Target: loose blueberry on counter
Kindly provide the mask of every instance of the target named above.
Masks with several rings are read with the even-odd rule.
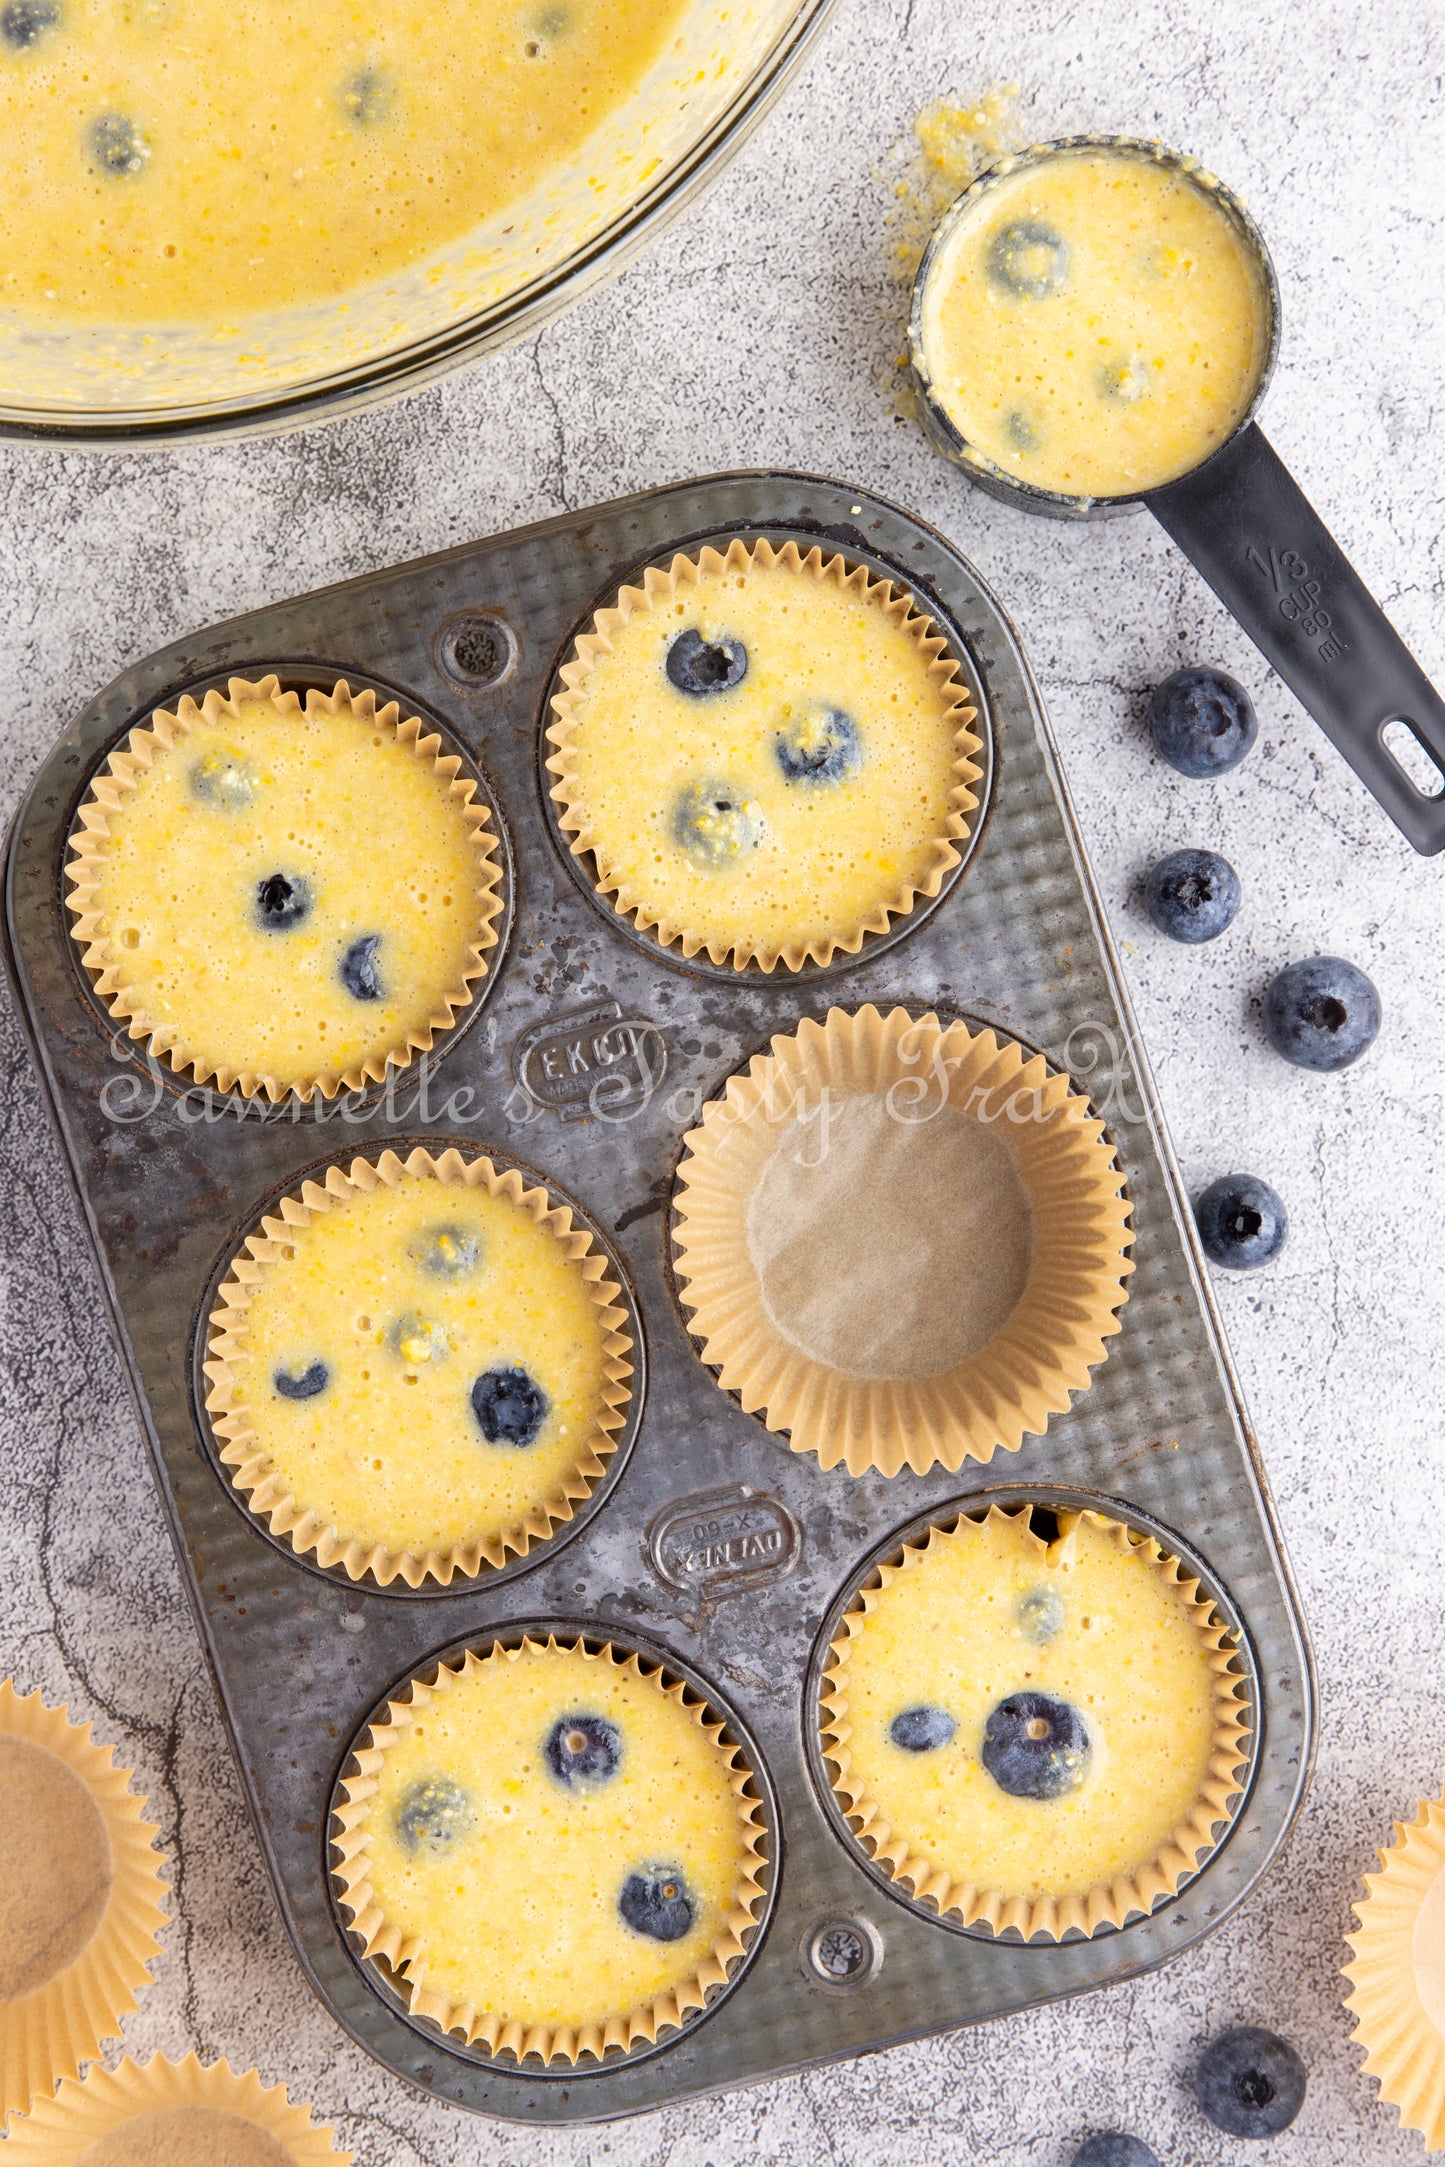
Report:
[[[748,666],[747,650],[740,640],[725,637],[709,643],[694,629],[687,629],[677,635],[668,646],[665,667],[668,680],[676,689],[692,697],[703,697],[732,689],[744,679]]]
[[[1038,1587],[1025,1592],[1019,1599],[1016,1609],[1016,1619],[1024,1638],[1038,1646],[1046,1646],[1057,1637],[1065,1622],[1064,1607],[1058,1593],[1046,1587]]]
[[[340,977],[347,991],[357,1000],[370,1001],[382,998],[384,989],[377,958],[383,936],[369,933],[352,942],[345,952],[340,965]]]
[[[399,1843],[409,1852],[423,1851],[438,1859],[452,1853],[475,1826],[476,1817],[467,1793],[450,1778],[432,1777],[413,1784],[403,1795],[395,1815],[394,1826]]]
[[[1158,2157],[1152,2148],[1136,2137],[1126,2133],[1110,2131],[1097,2133],[1086,2139],[1074,2156],[1070,2167],[1159,2167]]]
[[[1195,780],[1220,775],[1235,767],[1248,754],[1258,734],[1258,722],[1250,697],[1242,686],[1224,672],[1204,665],[1180,668],[1156,687],[1150,698],[1149,723],[1154,745],[1160,756],[1182,774]]]
[[[1195,2072],[1195,2094],[1202,2112],[1220,2129],[1236,2137],[1262,2138],[1279,2133],[1295,2120],[1305,2097],[1308,2073],[1295,2047],[1264,2028],[1244,2025],[1224,2033],[1206,2049]]]
[[[327,1363],[318,1359],[302,1371],[288,1371],[279,1367],[273,1374],[273,1387],[281,1397],[295,1401],[303,1401],[316,1396],[325,1390],[330,1380],[330,1372]]]
[[[264,931],[289,931],[303,922],[309,914],[311,906],[310,886],[302,876],[289,877],[278,872],[264,877],[256,884],[255,920]]]
[[[471,1406],[484,1436],[489,1444],[526,1448],[536,1440],[551,1405],[545,1392],[522,1368],[497,1367],[478,1376],[471,1389]]]
[[[1372,979],[1352,964],[1338,957],[1320,956],[1289,965],[1271,980],[1264,997],[1264,1026],[1273,1049],[1296,1066],[1318,1072],[1333,1072],[1352,1064],[1373,1044],[1381,1024],[1381,1001]]]
[[[681,1873],[672,1868],[661,1867],[629,1875],[618,1898],[618,1909],[625,1923],[637,1933],[667,1944],[682,1939],[692,1927],[695,1908]]]
[[[605,1718],[596,1715],[574,1714],[559,1719],[550,1732],[544,1748],[547,1764],[556,1778],[569,1787],[588,1786],[606,1781],[616,1774],[621,1758],[621,1740],[617,1728]]]
[[[141,172],[150,154],[149,147],[131,119],[123,115],[112,113],[99,117],[91,125],[88,138],[93,161],[102,171],[115,177],[133,177]]]
[[[1195,1203],[1195,1216],[1203,1249],[1212,1262],[1233,1270],[1252,1270],[1269,1262],[1282,1249],[1288,1233],[1288,1217],[1281,1199],[1269,1185],[1251,1174],[1221,1176],[1203,1191]]]
[[[61,10],[57,0],[10,0],[0,12],[0,36],[8,46],[20,50],[30,48],[48,31],[56,27],[60,20]]]
[[[1000,1702],[986,1720],[981,1757],[984,1767],[1003,1791],[1015,1797],[1049,1800],[1063,1796],[1080,1785],[1086,1772],[1090,1751],[1088,1734],[1081,1717],[1070,1704],[1036,1691],[1021,1691]]]
[[[480,1235],[453,1225],[440,1225],[422,1231],[415,1239],[409,1252],[412,1258],[428,1276],[448,1281],[458,1281],[469,1277],[477,1268],[481,1255]]]
[[[774,741],[775,754],[784,778],[789,782],[832,783],[856,777],[862,765],[856,724],[848,714],[838,708],[812,707],[790,719],[788,726],[777,734]]]
[[[1207,850],[1185,848],[1170,853],[1156,863],[1148,877],[1145,898],[1149,917],[1157,929],[1171,939],[1186,944],[1199,944],[1218,938],[1235,919],[1242,895],[1238,876],[1224,856]]]
[[[677,800],[672,823],[673,838],[678,847],[699,870],[718,870],[735,864],[744,853],[758,846],[767,830],[759,810],[744,790],[724,780],[711,779],[690,785]]]
[[[945,1709],[928,1705],[920,1705],[904,1710],[895,1717],[889,1727],[889,1737],[894,1744],[911,1753],[920,1753],[941,1748],[951,1742],[956,1730],[956,1721]]]
[[[1063,237],[1053,228],[1037,220],[1021,220],[1004,225],[993,237],[988,249],[987,265],[990,281],[1002,290],[1020,298],[1045,299],[1060,291],[1068,277],[1069,251]]]
[[[205,754],[193,763],[188,773],[188,784],[192,796],[211,809],[224,812],[240,810],[249,805],[254,798],[256,779],[251,767],[236,754],[214,751]]]

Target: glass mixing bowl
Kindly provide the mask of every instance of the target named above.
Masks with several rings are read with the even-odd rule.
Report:
[[[718,175],[793,76],[822,29],[834,0],[690,0],[675,38],[641,85],[540,188],[445,249],[368,288],[268,316],[206,326],[138,325],[44,331],[0,319],[0,436],[71,446],[271,434],[375,404],[466,365],[489,350],[520,342],[625,264]]]

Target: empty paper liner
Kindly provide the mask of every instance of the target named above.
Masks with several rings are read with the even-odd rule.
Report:
[[[1429,2151],[1445,2150],[1445,1798],[1421,1802],[1414,1823],[1395,1825],[1395,1844],[1380,1853],[1380,1873],[1365,1876],[1366,1898],[1354,1906],[1358,1929],[1345,1937],[1354,1955],[1343,1971],[1353,1985],[1345,2004],[1356,2014],[1355,2040],[1366,2049],[1365,2071],[1379,2079],[1381,2098],[1398,2108],[1403,2126],[1421,2131]]]
[[[312,2122],[309,2108],[289,2101],[284,2084],[266,2088],[254,2070],[238,2076],[224,2059],[204,2067],[193,2052],[177,2064],[157,2054],[144,2064],[126,2057],[113,2073],[97,2068],[83,2081],[66,2081],[54,2097],[38,2102],[29,2117],[12,2125],[5,2150],[9,2167],[184,2167],[184,2163],[205,2161],[209,2167],[350,2167],[353,2155],[336,2151],[333,2128]]]

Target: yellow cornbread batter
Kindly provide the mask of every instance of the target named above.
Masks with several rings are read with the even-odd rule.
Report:
[[[992,1511],[982,1523],[964,1518],[952,1533],[934,1529],[923,1550],[909,1550],[850,1618],[829,1676],[841,1788],[853,1814],[887,1832],[883,1847],[916,1885],[940,1874],[958,1890],[999,1892],[1007,1898],[1078,1897],[1137,1873],[1180,1837],[1205,1795],[1220,1738],[1221,1700],[1208,1615],[1149,1547],[1132,1548],[1117,1525],[1090,1514],[1061,1518],[1059,1539],[1048,1546],[1029,1527],[1028,1514]]]
[[[360,1083],[430,1042],[484,971],[498,880],[490,831],[451,761],[426,756],[367,695],[329,707],[313,693],[305,712],[271,680],[272,696],[207,701],[204,715],[186,702],[161,737],[162,717],[98,779],[71,865],[79,936],[114,1012],[144,1027],[178,1067],[271,1093]]]
[[[637,89],[674,34],[682,1],[505,0],[309,0],[300,8],[243,0],[12,0],[0,10],[0,305],[40,325],[229,323],[298,302],[343,295],[428,258],[535,188]]]
[[[515,1174],[474,1185],[407,1171],[369,1188],[332,1189],[304,1224],[267,1221],[276,1238],[258,1245],[248,1284],[234,1280],[214,1318],[212,1407],[259,1510],[284,1500],[287,1531],[298,1521],[360,1559],[372,1552],[383,1577],[416,1559],[448,1578],[448,1563],[507,1540],[521,1549],[590,1489],[628,1396],[614,1355],[621,1312],[605,1307],[613,1287],[595,1277],[599,1260],[584,1235],[562,1235],[538,1190],[530,1208]]]
[[[1271,312],[1256,256],[1208,178],[1140,151],[1080,148],[1021,162],[967,196],[941,235],[925,274],[920,325],[924,364],[934,398],[967,444],[1004,472],[1037,488],[1069,496],[1111,497],[1149,490],[1190,471],[1228,440],[1248,412],[1268,358]]]
[[[841,565],[733,545],[726,559],[710,551],[692,578],[653,574],[580,645],[550,734],[563,826],[595,856],[600,887],[665,942],[681,940],[685,953],[792,967],[860,946],[864,930],[881,930],[922,893],[935,894],[974,801],[972,713],[940,640],[890,590]]]
[[[465,2018],[472,2037],[518,2024],[525,2032],[624,2026],[674,1995],[677,2007],[700,2006],[706,1985],[720,1980],[756,1898],[756,1839],[734,1751],[718,1743],[718,1727],[659,1678],[605,1651],[528,1642],[442,1673],[424,1704],[391,1708],[391,1722],[374,1726],[375,1789],[342,1815],[349,1903],[399,1948],[416,1984]]]

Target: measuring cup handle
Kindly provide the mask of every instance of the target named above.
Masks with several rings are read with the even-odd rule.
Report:
[[[1251,424],[1201,468],[1145,498],[1155,517],[1196,567],[1420,854],[1445,849],[1445,794],[1429,795],[1418,789],[1382,739],[1391,721],[1402,720],[1433,760],[1445,785],[1445,701],[1426,676],[1256,425]]]

